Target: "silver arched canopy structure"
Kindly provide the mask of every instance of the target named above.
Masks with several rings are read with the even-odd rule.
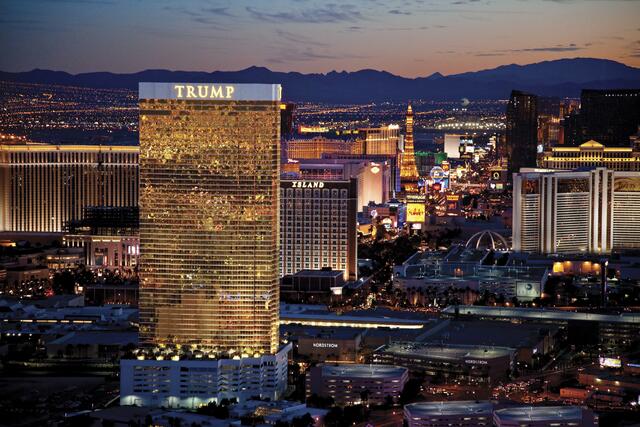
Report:
[[[493,231],[486,230],[476,233],[470,237],[466,243],[465,247],[473,249],[488,249],[505,251],[509,250],[509,245],[506,239],[498,233]]]

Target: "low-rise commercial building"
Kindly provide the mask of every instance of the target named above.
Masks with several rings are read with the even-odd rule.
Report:
[[[492,319],[512,321],[516,320],[524,322],[547,323],[566,326],[568,341],[578,344],[599,344],[605,348],[614,349],[627,347],[640,339],[640,314],[634,313],[623,313],[619,315],[569,311],[549,309],[460,305],[456,306],[450,306],[443,310],[444,316],[463,317],[473,317],[483,319]]]
[[[404,410],[404,419],[408,427],[444,427],[455,426],[464,427],[491,426],[494,407],[492,403],[488,401],[443,401],[441,402],[422,402],[405,405]]]
[[[505,239],[500,234],[488,232],[479,233],[488,236],[479,240],[476,236],[468,241],[466,245],[453,246],[448,252],[432,251],[415,254],[401,265],[394,268],[393,286],[406,292],[414,289],[418,290],[430,288],[443,292],[451,288],[472,290],[478,293],[490,292],[496,295],[501,295],[507,299],[516,298],[521,301],[528,301],[540,297],[548,276],[548,268],[544,266],[507,265],[511,256]],[[488,245],[482,242],[489,238]]]
[[[581,385],[591,387],[593,391],[613,392],[623,394],[629,392],[637,395],[640,391],[640,376],[632,375],[625,373],[618,373],[595,369],[589,369],[578,373],[578,380]]]
[[[329,268],[324,268],[319,270],[310,270],[306,269],[290,275],[286,275],[281,278],[281,285],[280,290],[281,300],[294,303],[328,303],[333,297],[337,298],[341,297],[345,283],[343,271]]]
[[[390,400],[397,401],[408,379],[408,369],[400,366],[380,365],[346,364],[334,365],[323,364],[311,368],[307,374],[306,383],[306,393],[307,397],[314,395],[333,398],[336,405],[345,406],[359,404],[379,405],[384,404]]]
[[[50,275],[49,267],[42,265],[20,265],[6,268],[6,281],[9,286],[15,286],[27,281],[38,280],[48,280]]]
[[[362,334],[359,332],[350,328],[341,328],[325,332],[321,331],[312,331],[307,335],[298,337],[297,342],[297,346],[295,354],[299,357],[312,361],[319,362],[358,362]]]
[[[135,358],[121,359],[120,405],[129,405],[174,408],[196,408],[210,402],[218,403],[225,398],[235,398],[242,401],[253,397],[279,399],[286,390],[288,354],[292,348],[290,344],[283,347],[275,354],[270,354],[257,357],[211,358],[199,351],[181,355],[165,353],[159,350],[157,354],[139,355]]]
[[[47,355],[49,358],[106,360],[117,361],[124,353],[126,347],[138,345],[138,336],[137,332],[125,331],[113,331],[99,330],[97,331],[73,331],[63,336],[45,344]]]
[[[437,325],[420,336],[420,341],[434,344],[496,346],[516,349],[517,363],[528,366],[536,366],[540,358],[554,350],[561,327],[556,325],[537,323],[525,323],[515,324],[501,321],[481,320],[476,319],[472,321],[462,319],[452,320],[443,320]]]
[[[87,305],[94,305],[98,306],[108,304],[119,304],[133,306],[137,306],[139,299],[139,287],[137,282],[123,282],[125,283],[111,284],[95,284],[89,285],[84,288],[84,294],[86,299]]]
[[[360,353],[363,335],[367,331],[359,328],[339,327],[313,327],[290,324],[280,326],[280,334],[282,339],[293,344],[293,359],[296,361],[316,363],[333,362],[362,362]]]
[[[598,418],[590,409],[576,406],[530,406],[526,407],[516,407],[499,409],[494,412],[493,422],[496,427],[564,427],[568,426],[585,427],[593,427],[598,426]]]
[[[373,353],[372,358],[373,363],[398,365],[405,366],[414,372],[421,372],[435,380],[458,381],[475,384],[494,384],[499,381],[508,379],[513,366],[516,350],[512,348],[490,346],[444,345],[428,343],[408,342],[394,342],[376,349]]]
[[[282,400],[272,401],[252,400],[231,406],[229,413],[230,418],[234,418],[230,424],[235,425],[244,417],[264,417],[264,423],[267,425],[274,425],[280,422],[285,422],[291,424],[294,419],[301,417],[307,414],[311,416],[313,423],[312,427],[324,427],[324,417],[330,410],[318,408],[308,406],[304,403],[293,401]]]
[[[392,312],[388,310],[371,310],[353,311],[348,314],[338,314],[330,311],[320,306],[312,306],[285,304],[281,304],[280,315],[280,325],[298,324],[298,325],[318,327],[340,327],[365,328],[373,328],[422,330],[428,321],[424,316],[408,317],[401,317],[399,312]]]

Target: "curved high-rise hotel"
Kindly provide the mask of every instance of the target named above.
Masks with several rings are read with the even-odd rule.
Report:
[[[82,219],[87,208],[96,206],[117,208],[134,207],[138,205],[138,148],[130,146],[62,145],[34,143],[0,144],[0,231],[20,233],[63,233],[70,223]]]

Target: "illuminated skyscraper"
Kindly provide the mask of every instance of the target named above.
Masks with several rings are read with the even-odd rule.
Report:
[[[345,280],[357,280],[357,240],[356,229],[357,179],[320,181],[308,180],[281,180],[281,253],[280,262],[282,275],[294,274],[305,269],[314,269],[329,268],[342,271]]]
[[[193,406],[194,396],[205,402],[226,397],[244,398],[248,395],[262,395],[277,398],[286,385],[286,352],[278,352],[279,266],[279,173],[280,85],[140,83],[140,326],[141,360],[122,361],[123,404],[136,404]],[[180,380],[172,380],[160,393],[148,386],[158,368],[175,371]],[[156,355],[159,351],[164,355],[160,360]]]
[[[330,139],[320,135],[309,139],[294,139],[286,142],[286,155],[288,159],[296,160],[305,159],[320,159],[323,155],[332,154],[342,154],[346,155],[350,154],[352,150],[353,142],[339,139]]]
[[[363,154],[368,155],[384,155],[396,158],[398,151],[399,125],[395,124],[373,128],[364,128],[359,130],[363,143]]]
[[[406,119],[406,130],[404,142],[404,149],[401,155],[400,178],[402,191],[407,192],[418,192],[418,184],[419,176],[416,164],[414,150],[413,127],[413,113],[411,105],[409,105],[407,110]]]
[[[160,85],[140,85],[141,206],[140,234],[141,242],[141,299],[140,308],[141,342],[145,344],[195,344],[201,347],[232,353],[275,353],[278,341],[278,289],[279,125],[280,111],[277,102],[277,86],[235,86],[233,101],[213,99],[161,99],[149,90]],[[264,99],[260,101],[243,100],[241,89],[257,94],[248,99]]]

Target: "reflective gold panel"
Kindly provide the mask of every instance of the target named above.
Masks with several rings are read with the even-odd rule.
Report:
[[[140,99],[140,158],[141,194],[140,242],[141,246],[140,333],[141,344],[187,346],[228,356],[276,353],[278,344],[279,146],[280,114],[278,101],[224,100]]]

